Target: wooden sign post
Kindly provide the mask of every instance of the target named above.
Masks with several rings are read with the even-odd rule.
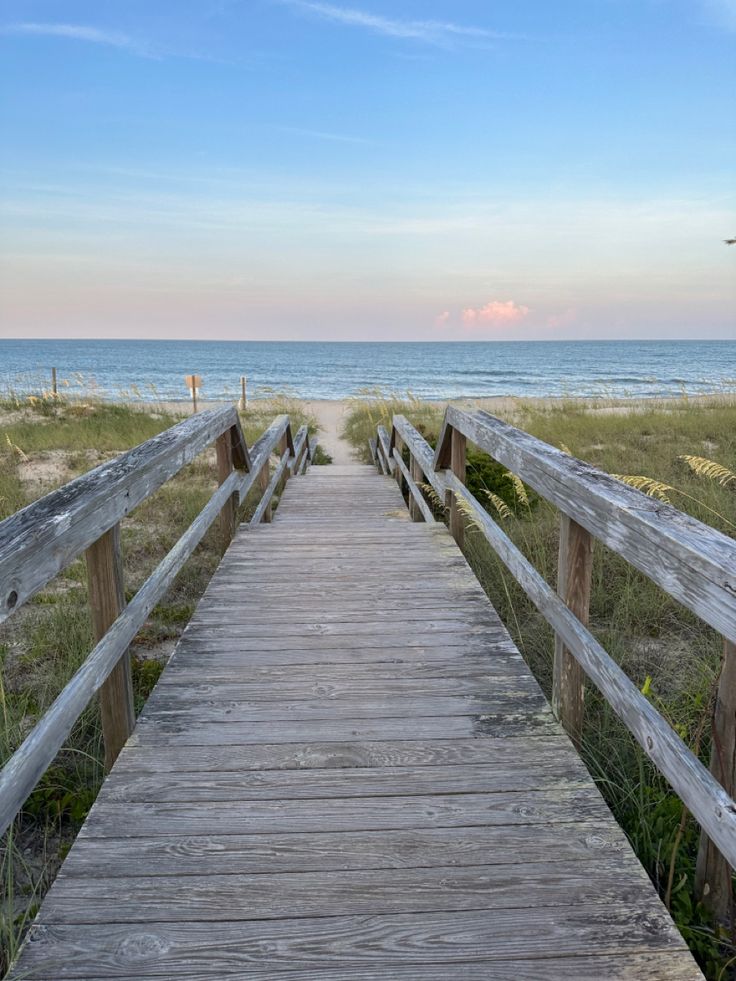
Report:
[[[197,399],[198,391],[201,387],[202,383],[201,377],[195,374],[185,376],[185,381],[191,392],[193,407],[193,413],[198,412]]]
[[[57,383],[57,369],[53,366],[51,370],[52,384],[52,393],[55,398],[58,394]]]
[[[241,376],[240,383],[241,381],[241,398],[238,407],[240,411],[245,411],[247,408],[247,376]]]

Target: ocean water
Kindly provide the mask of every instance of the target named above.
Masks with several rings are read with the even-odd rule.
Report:
[[[436,399],[478,396],[597,396],[648,397],[736,390],[736,341],[627,341],[422,343],[251,342],[79,340],[0,340],[0,393],[11,389],[24,394],[50,386],[50,369],[56,366],[60,379],[68,382],[72,390],[96,385],[99,393],[111,399],[186,400],[185,374],[201,375],[203,399],[226,399],[238,396],[240,375],[247,375],[249,398],[276,390],[307,398],[340,399],[378,388],[387,392],[412,393],[418,397]]]

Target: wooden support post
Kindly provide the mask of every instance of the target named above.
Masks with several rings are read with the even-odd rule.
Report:
[[[583,625],[588,626],[592,576],[593,540],[589,532],[568,516],[561,514],[558,566],[558,594]],[[583,721],[585,674],[581,666],[565,647],[560,637],[556,635],[554,660],[552,702],[553,710],[578,749],[581,745]]]
[[[118,522],[85,551],[92,626],[96,642],[100,640],[125,607],[125,601],[120,540],[120,526]],[[105,766],[109,771],[131,733],[135,723],[130,653],[126,650],[104,682],[99,692],[105,752]]]
[[[239,410],[243,412],[247,410],[247,376],[241,376],[240,380],[241,384],[241,398],[238,405]]]
[[[412,521],[421,522],[424,520],[419,507],[413,495],[409,494],[409,513]],[[414,481],[418,484],[422,482],[423,478],[423,472],[412,453],[410,456],[410,473]]]
[[[52,393],[55,398],[58,395],[57,380],[57,370],[54,366],[51,369],[52,389]]]
[[[396,465],[394,475],[402,495],[404,491],[404,482],[403,475],[400,468]],[[394,444],[396,450],[399,455],[403,454],[404,443],[400,436],[396,433],[395,437]],[[389,463],[396,463],[392,459]]]
[[[222,485],[233,471],[233,451],[231,430],[228,429],[216,439],[216,446],[218,477],[218,485]],[[220,524],[223,546],[223,550],[228,547],[235,533],[237,518],[237,495],[233,493],[220,512]]]
[[[195,415],[198,411],[197,398],[197,389],[194,385],[191,390],[192,394],[193,412]]]
[[[288,434],[284,433],[283,437],[279,440],[278,449],[279,455],[283,458],[284,454],[288,452],[289,448],[289,441]],[[290,475],[290,470],[288,465],[284,469],[283,477],[281,483],[279,494],[282,494]],[[289,462],[293,464],[294,460]]]
[[[712,741],[710,771],[732,798],[736,789],[736,645],[724,639],[722,664],[712,722]],[[731,867],[703,830],[701,836],[696,868],[695,885],[696,895],[710,911],[716,921],[732,930],[734,911],[734,902]]]
[[[262,493],[265,493],[268,488],[270,480],[270,457],[264,464],[259,474],[258,483]],[[272,523],[272,508],[270,500],[264,512],[262,520],[265,523]]]
[[[466,436],[452,428],[451,437],[450,460],[450,469],[464,485],[466,481]],[[462,548],[464,543],[465,519],[457,504],[457,500],[454,495],[450,495],[450,504],[449,529],[459,547]]]

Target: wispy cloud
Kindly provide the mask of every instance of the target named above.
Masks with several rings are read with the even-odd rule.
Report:
[[[369,139],[357,136],[304,128],[285,126],[274,126],[278,131],[308,138],[339,143],[365,145],[373,145],[373,141]]]
[[[736,0],[701,0],[706,9],[716,21],[722,26],[730,30],[736,30]]]
[[[285,0],[289,5],[306,11],[327,20],[348,26],[365,29],[377,34],[394,38],[414,40],[435,45],[445,44],[453,40],[469,40],[486,41],[512,37],[510,35],[478,27],[461,25],[451,22],[428,20],[401,20],[373,14],[359,9],[339,6],[314,0]]]
[[[155,58],[156,54],[149,45],[123,33],[101,29],[91,26],[77,24],[24,22],[0,26],[0,34],[55,37],[107,46],[130,51],[140,56]]]

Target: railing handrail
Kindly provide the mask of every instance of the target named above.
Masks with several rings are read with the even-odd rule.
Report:
[[[655,502],[639,491],[484,412],[469,413],[448,406],[435,451],[403,415],[394,415],[387,460],[404,446],[440,499],[461,507],[554,630],[566,650],[591,679],[730,865],[736,867],[736,802],[597,641],[588,628],[538,572],[449,467],[453,430],[461,436],[463,452],[466,438],[507,467],[570,518],[630,562],[730,639],[736,636],[736,600],[733,589],[736,578],[736,542],[670,506]],[[631,537],[637,532],[651,549],[659,534],[669,548],[665,561],[659,552],[648,562]],[[700,581],[707,571],[708,602],[683,595],[685,582]],[[378,426],[375,460],[381,450],[381,434]],[[404,464],[399,476],[407,476]]]
[[[433,460],[435,470],[447,467],[448,431],[455,429],[518,476],[542,496],[654,581],[668,593],[731,641],[736,643],[736,541],[670,505],[653,498],[594,467],[483,411],[469,413],[450,406],[447,410]]]
[[[252,465],[236,409],[228,407],[200,413],[174,426],[41,498],[0,522],[0,623],[50,581],[90,545],[189,463],[204,449],[227,430],[231,430],[233,438],[233,463],[238,468],[250,470]]]
[[[70,734],[77,719],[95,693],[103,689],[141,627],[214,521],[236,500],[241,504],[256,481],[266,476],[266,505],[256,510],[260,521],[280,480],[268,480],[271,455],[279,445],[283,455],[276,473],[281,479],[295,451],[288,414],[277,417],[249,450],[235,408],[205,412],[168,430],[23,509],[0,524],[0,582],[5,596],[10,588],[18,594],[6,616],[91,545],[119,524],[120,520],[179,471],[214,440],[227,440],[227,474],[221,472],[219,486],[197,517],[124,608],[105,629],[94,648],[0,773],[0,835],[5,831]],[[306,463],[311,458],[307,429],[303,426],[299,433]],[[40,564],[41,546],[52,552],[50,559]],[[20,563],[22,575],[13,568],[16,562]],[[113,736],[120,742],[120,726]],[[236,462],[245,472],[232,469]]]

